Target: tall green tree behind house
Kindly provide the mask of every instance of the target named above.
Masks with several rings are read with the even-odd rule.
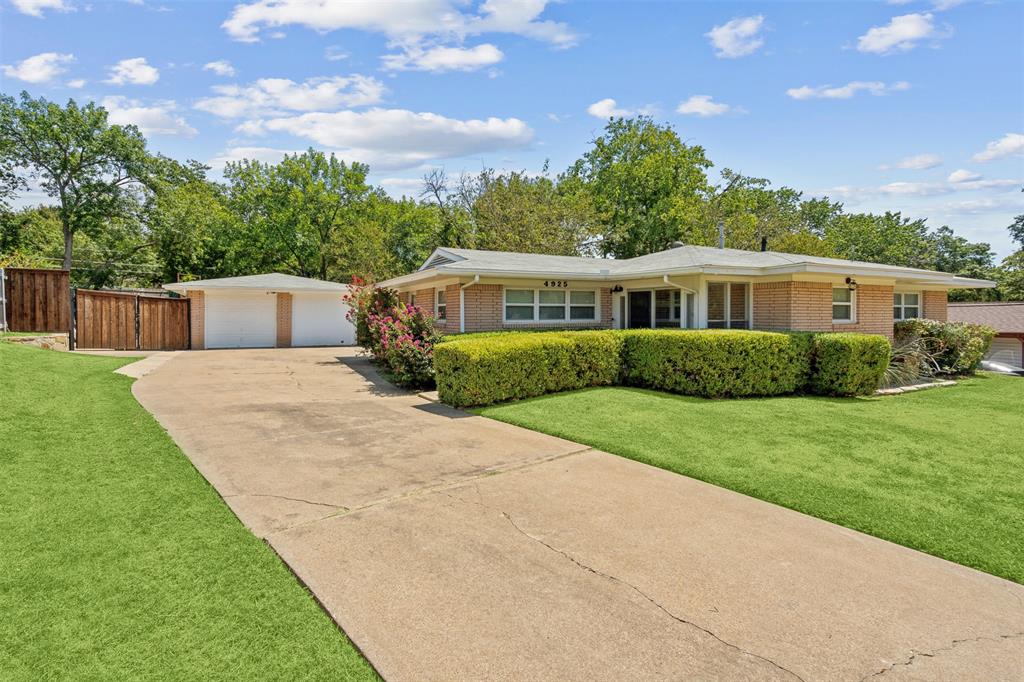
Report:
[[[348,269],[346,265],[332,260],[332,248],[343,228],[355,222],[362,205],[373,192],[366,180],[369,167],[360,163],[348,164],[332,155],[311,149],[300,154],[288,155],[278,164],[246,160],[227,164],[224,174],[228,182],[228,206],[238,219],[235,238],[240,241],[233,257],[251,271],[283,270],[302,276],[329,279]]]
[[[471,218],[474,248],[560,255],[578,255],[585,250],[592,236],[593,215],[586,195],[561,192],[553,180],[545,176],[532,176],[520,171],[500,174],[492,169],[486,169],[477,175],[463,181],[461,193],[464,208]]]
[[[995,276],[999,284],[999,292],[1003,300],[1024,301],[1024,214],[1015,217],[1008,229],[1011,238],[1018,247],[1014,253],[1004,259],[1001,265],[996,272]]]
[[[186,278],[199,279],[249,273],[232,269],[231,252],[240,246],[233,243],[233,237],[239,233],[235,228],[236,216],[229,210],[224,187],[200,177],[199,176],[159,194],[151,202],[146,213],[148,233],[160,270],[160,279],[164,282],[175,282]]]
[[[35,99],[23,92],[19,101],[7,95],[0,97],[0,168],[10,171],[27,173],[56,203],[63,236],[63,267],[70,270],[73,260],[74,237],[80,233],[94,237],[118,221],[137,219],[145,195],[184,177],[186,169],[172,160],[147,152],[145,139],[135,126],[110,125],[106,110],[91,103],[81,106],[71,99],[64,107],[41,98]]]
[[[656,124],[651,118],[642,116],[630,119],[617,118],[609,121],[602,134],[593,140],[591,148],[559,178],[567,192],[584,194],[593,207],[600,238],[597,250],[603,255],[619,258],[629,258],[661,250],[685,234],[687,225],[692,225],[701,210],[702,202],[709,190],[706,171],[711,165],[702,147],[685,145],[671,126]]]

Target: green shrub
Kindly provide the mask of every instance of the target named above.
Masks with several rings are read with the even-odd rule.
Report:
[[[612,331],[577,331],[559,333],[509,334],[449,340],[434,347],[435,376],[440,401],[456,406],[483,405],[541,395],[547,393],[615,383],[619,375],[622,339],[621,335]]]
[[[762,396],[792,393],[804,389],[810,373],[810,335],[734,330],[632,330],[624,332],[623,361],[623,378],[625,383],[689,395],[709,397]]]
[[[813,335],[811,391],[818,394],[840,396],[868,395],[877,390],[883,380],[890,359],[891,345],[884,336],[852,333],[824,333]]]
[[[913,319],[897,322],[894,326],[896,345],[902,345],[919,338],[924,341],[939,367],[939,372],[951,374],[970,374],[974,372],[989,349],[996,332],[990,327],[962,322],[945,322],[927,319]]]

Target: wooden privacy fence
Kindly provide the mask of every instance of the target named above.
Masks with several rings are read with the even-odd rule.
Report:
[[[69,272],[64,270],[16,268],[5,268],[1,270],[3,274],[2,298],[7,330],[22,332],[69,332],[71,319],[70,306]]]
[[[190,302],[186,299],[175,299],[114,292],[78,289],[75,293],[76,309],[75,347],[82,349],[148,350],[187,350],[190,346],[189,309]]]

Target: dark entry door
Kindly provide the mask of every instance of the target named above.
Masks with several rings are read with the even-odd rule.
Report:
[[[629,292],[629,313],[628,328],[651,328],[651,300],[652,296],[650,291],[637,291],[635,292]]]

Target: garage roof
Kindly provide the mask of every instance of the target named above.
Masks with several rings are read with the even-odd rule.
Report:
[[[1024,333],[1024,302],[985,302],[981,303],[948,303],[948,320],[953,321],[960,321],[990,326],[1000,333]]]
[[[177,292],[185,292],[193,290],[209,290],[226,289],[293,292],[297,291],[314,292],[346,292],[350,288],[345,284],[279,273],[264,274],[163,284],[164,289]]]

